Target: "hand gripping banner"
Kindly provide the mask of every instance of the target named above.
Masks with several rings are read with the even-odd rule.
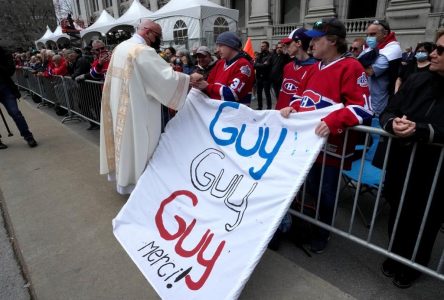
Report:
[[[279,111],[255,111],[246,106],[234,102],[211,100],[194,88],[189,94],[186,104],[168,124],[157,148],[144,173],[139,180],[128,201],[113,221],[114,234],[135,263],[159,295],[165,299],[234,299],[238,297],[251,274],[266,249],[268,243],[303,182],[325,141],[314,134],[315,127],[325,115],[339,107],[294,114],[288,119],[281,117]]]

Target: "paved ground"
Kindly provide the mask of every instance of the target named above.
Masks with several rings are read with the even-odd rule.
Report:
[[[5,222],[3,215],[2,205],[4,201],[2,194],[0,192],[0,299],[5,300],[23,300],[30,299],[30,294],[27,288],[27,283],[22,275],[19,264],[14,253],[11,241],[13,240],[12,234],[7,232],[7,225]]]
[[[62,125],[58,119],[48,108],[36,109],[32,102],[22,101],[20,106],[31,126],[40,145],[34,149],[29,149],[19,136],[3,139],[10,148],[0,153],[0,186],[16,237],[32,287],[38,299],[158,299],[156,294],[112,235],[111,221],[127,199],[115,193],[114,186],[98,175],[98,132],[86,132],[87,123]],[[354,298],[330,282],[308,271],[279,253],[267,252],[244,289],[241,299],[350,299]]]
[[[114,193],[114,187],[98,174],[98,132],[85,131],[89,124],[83,122],[63,125],[50,109],[44,108],[37,110],[35,105],[21,102],[21,106],[41,145],[35,149],[29,149],[19,137],[3,139],[11,147],[5,152],[0,152],[0,188],[3,192],[22,254],[38,299],[157,299],[156,295],[112,235],[110,222],[126,200]],[[244,290],[241,299],[435,299],[444,299],[444,283],[425,275],[411,289],[401,290],[393,286],[391,282],[380,273],[379,265],[383,257],[350,241],[334,236],[326,253],[309,258],[289,241],[285,241],[278,252],[267,251]],[[386,243],[386,225],[387,209],[381,215],[381,221],[375,231],[375,240],[381,244]],[[346,226],[340,212],[350,211],[350,198],[342,201],[338,220],[341,225]],[[444,249],[444,235],[440,234],[436,249]],[[19,275],[14,284],[22,292],[23,281]],[[355,227],[358,232],[365,233],[365,229],[358,219]],[[4,279],[0,277],[0,290],[4,290]],[[440,253],[434,253],[434,262]],[[0,243],[4,245],[4,239],[0,239]],[[17,271],[7,271],[12,274]]]

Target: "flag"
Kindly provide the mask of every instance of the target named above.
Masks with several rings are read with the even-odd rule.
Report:
[[[251,38],[249,36],[243,50],[249,55],[250,55],[250,57],[254,59],[255,55],[254,54],[254,50],[251,42]]]

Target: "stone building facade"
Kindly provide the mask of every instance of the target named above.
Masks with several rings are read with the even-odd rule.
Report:
[[[229,8],[239,9],[239,33],[244,37],[251,37],[256,49],[261,41],[265,40],[274,43],[290,33],[294,28],[302,26],[309,27],[316,21],[322,18],[335,16],[342,20],[346,26],[349,40],[359,36],[364,36],[368,23],[375,19],[386,19],[404,47],[408,45],[414,45],[420,41],[432,40],[437,29],[444,26],[444,1],[439,0],[304,0],[213,0],[211,1]],[[91,23],[100,13],[103,9],[107,9],[110,14],[117,18],[122,15],[129,6],[132,0],[127,1],[121,0],[73,0],[74,4],[74,15],[82,19],[87,23]],[[156,11],[169,1],[167,0],[139,0],[142,4],[152,11]]]

